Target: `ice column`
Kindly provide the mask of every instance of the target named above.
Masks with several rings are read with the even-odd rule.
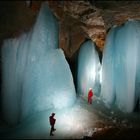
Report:
[[[92,88],[95,95],[99,96],[100,92],[100,73],[101,67],[98,54],[95,48],[95,47],[94,43],[90,40],[81,45],[78,58],[78,69],[77,80],[77,84],[78,90],[77,88],[78,94],[84,95],[82,96],[87,96],[87,95],[89,88]]]
[[[109,31],[107,39],[104,48],[103,56],[102,75],[102,79],[101,96],[103,100],[106,104],[110,106],[114,103],[123,111],[126,112],[132,112],[134,109],[138,100],[140,92],[140,87],[139,89],[140,84],[139,67],[140,67],[139,54],[140,43],[139,39],[140,33],[140,22],[138,21],[132,20],[128,20],[126,23],[120,26],[111,28],[111,30]]]
[[[5,40],[1,50],[2,56],[2,103],[3,115],[6,121],[12,124],[16,123],[27,117],[33,113],[41,111],[52,108],[59,108],[68,107],[74,104],[76,97],[75,89],[71,72],[62,50],[58,48],[58,24],[56,19],[49,8],[46,2],[41,5],[42,6],[36,21],[34,25],[31,30],[27,33],[22,34],[19,38]]]

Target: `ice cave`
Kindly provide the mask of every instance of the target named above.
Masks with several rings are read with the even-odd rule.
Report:
[[[132,8],[138,6],[140,10],[140,2],[133,4],[131,2],[119,4],[120,9],[113,8],[117,11],[111,23],[107,20],[114,16],[108,14],[111,5],[118,4],[117,2],[87,1],[31,1],[11,2],[0,2],[0,27],[1,31],[0,38],[1,43],[0,54],[0,109],[0,139],[24,139],[26,138],[41,139],[127,139],[140,138],[139,129],[140,131],[140,76],[139,72],[140,68],[140,61],[139,57],[140,53],[140,17],[136,18],[134,15],[136,11],[132,11],[131,15],[126,9],[128,18],[115,24],[117,21],[118,14],[122,9],[130,4]],[[91,104],[88,103],[88,94],[90,88],[93,92]],[[7,35],[12,27],[15,34]],[[25,28],[22,32],[20,24]],[[5,33],[2,38],[2,31]],[[27,22],[29,25],[28,30],[27,28]],[[9,25],[9,16],[11,22]],[[104,13],[100,11],[104,9]]]

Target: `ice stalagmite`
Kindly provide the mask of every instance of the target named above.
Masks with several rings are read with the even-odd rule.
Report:
[[[77,88],[78,94],[84,95],[82,96],[87,96],[87,95],[89,88],[93,88],[92,89],[95,95],[99,96],[100,92],[100,71],[101,67],[98,54],[95,48],[95,47],[94,43],[90,40],[82,44],[79,52],[78,61],[78,69],[77,84],[78,90]]]
[[[75,100],[75,89],[73,83],[73,79],[69,66],[66,61],[63,53],[61,49],[56,49],[58,50],[52,50],[47,53],[46,54],[41,56],[38,61],[33,62],[34,64],[31,68],[30,66],[26,72],[24,79],[23,87],[22,104],[22,116],[23,118],[29,114],[33,113],[34,112],[43,110],[51,108],[60,108],[67,107],[73,104]]]
[[[136,91],[135,87],[136,73],[137,61],[140,62],[137,59],[137,50],[139,47],[139,36],[137,32],[137,24],[140,24],[133,21],[128,21],[117,31],[116,40],[115,42],[116,48],[115,62],[116,66],[115,70],[116,92],[116,103],[119,108],[124,111],[128,112],[132,112],[134,109],[136,104],[135,99],[135,91]]]
[[[139,97],[140,90],[139,88],[140,84],[139,67],[140,63],[139,58],[139,49],[140,43],[139,39],[140,33],[140,22],[138,21],[132,20],[128,20],[126,23],[120,26],[112,28],[111,29],[108,35],[106,42],[105,48],[103,54],[103,60],[102,75],[103,79],[102,82],[101,95],[107,100],[105,100],[107,104],[114,103],[123,111],[126,112],[131,112],[134,110]],[[114,62],[108,63],[106,62],[110,59],[110,54],[111,56],[111,60]],[[107,67],[103,65],[106,63]],[[109,44],[108,43],[108,42],[113,42]],[[106,77],[106,79],[103,78]]]
[[[108,106],[112,105],[114,103],[115,99],[115,86],[114,75],[115,77],[114,68],[114,56],[115,48],[114,44],[115,32],[116,31],[115,28],[111,28],[113,29],[108,33],[108,35],[106,39],[104,50],[103,56],[102,67],[102,74],[101,93],[101,97],[106,104]]]
[[[27,33],[22,34],[19,38],[5,40],[1,50],[2,56],[2,105],[3,115],[6,121],[12,124],[14,124],[28,116],[33,113],[41,111],[52,108],[59,108],[71,106],[75,102],[76,96],[75,89],[71,72],[62,50],[58,48],[58,24],[56,19],[52,13],[47,5],[47,3],[43,3],[36,22],[35,23],[31,30]]]

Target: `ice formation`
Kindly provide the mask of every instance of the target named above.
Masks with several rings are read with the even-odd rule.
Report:
[[[103,100],[106,104],[107,105],[109,106],[114,103],[115,99],[115,92],[114,89],[115,91],[114,83],[115,85],[114,76],[115,76],[114,71],[114,53],[113,53],[115,50],[115,46],[114,48],[113,43],[115,35],[115,30],[116,32],[115,28],[112,28],[108,34],[108,36],[107,36],[104,48],[103,56],[102,67],[102,73],[101,77],[102,75],[101,91],[101,96]]]
[[[100,73],[101,67],[98,54],[95,48],[95,47],[94,43],[90,40],[88,41],[87,41],[81,45],[78,58],[78,66],[77,83],[77,90],[78,94],[80,94],[84,96],[88,96],[87,95],[89,88],[92,88],[93,92],[95,95],[99,96],[100,92]]]
[[[111,29],[108,35],[104,49],[103,55],[102,74],[102,79],[101,96],[103,100],[106,104],[110,106],[115,103],[119,108],[120,109],[125,112],[132,112],[135,108],[140,95],[140,77],[139,73],[140,65],[139,57],[140,47],[140,42],[139,38],[140,34],[140,21],[132,20],[128,20],[126,23],[120,26],[111,28]]]
[[[32,29],[29,32],[22,35],[18,38],[5,40],[2,49],[2,103],[3,115],[6,121],[12,124],[14,124],[23,119],[34,112],[39,111],[45,110],[51,108],[59,108],[71,106],[75,102],[76,96],[75,89],[71,72],[62,50],[58,48],[58,25],[57,21],[48,7],[47,3],[43,3],[36,22]]]

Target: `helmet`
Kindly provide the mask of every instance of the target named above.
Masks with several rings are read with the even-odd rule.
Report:
[[[56,113],[52,113],[52,116],[56,115],[54,114]]]
[[[92,88],[89,88],[89,90],[92,90]]]

